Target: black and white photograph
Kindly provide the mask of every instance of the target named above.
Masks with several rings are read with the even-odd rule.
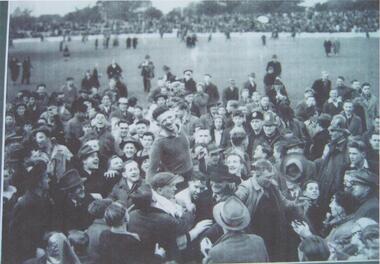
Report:
[[[15,1],[9,1],[5,66],[2,157],[1,264],[180,264],[298,262],[379,262],[379,150],[380,144],[379,89],[379,0],[187,0],[97,1]]]

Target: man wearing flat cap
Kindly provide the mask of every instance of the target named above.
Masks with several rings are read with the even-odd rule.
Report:
[[[354,214],[354,219],[356,220],[363,217],[367,217],[379,222],[379,201],[378,196],[379,180],[378,176],[366,169],[360,169],[358,170],[349,170],[345,172],[344,179],[344,190],[352,195],[359,205],[359,207]]]
[[[94,199],[86,190],[84,184],[85,180],[81,178],[77,170],[71,169],[65,173],[58,183],[58,187],[61,193],[59,198],[56,199],[55,214],[56,219],[55,224],[57,229],[65,233],[72,229],[85,230],[93,223],[94,218],[88,211],[88,206]]]
[[[248,136],[248,143],[247,152],[250,158],[251,157],[252,157],[253,152],[256,148],[256,146],[260,144],[263,140],[264,135],[263,128],[264,116],[262,112],[258,111],[254,111],[251,115],[250,128]]]
[[[213,246],[208,238],[204,238],[201,243],[201,251],[206,257],[203,261],[203,263],[224,263],[267,262],[269,261],[268,254],[263,239],[257,235],[251,234],[246,234],[243,230],[249,225],[251,218],[247,207],[237,198],[232,196],[224,202],[219,203],[214,207],[213,212],[214,218],[218,225],[223,229],[224,235],[216,241]]]
[[[320,203],[323,208],[323,212],[327,212],[329,210],[328,205],[331,198],[337,191],[343,188],[343,178],[345,170],[349,167],[349,160],[347,144],[347,137],[351,134],[345,127],[345,118],[340,115],[335,115],[328,130],[331,137],[331,141],[325,148],[323,156],[315,161],[318,173],[317,177],[320,185]]]

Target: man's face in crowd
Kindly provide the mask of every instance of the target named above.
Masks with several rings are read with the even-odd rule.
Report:
[[[205,91],[203,89],[203,85],[199,84],[197,84],[196,88],[197,92],[200,92],[198,93]]]
[[[338,78],[336,83],[338,87],[345,85],[344,84],[344,83],[343,79],[339,78]]]
[[[135,154],[137,151],[135,145],[132,143],[128,143],[124,145],[123,150],[124,153],[127,158],[132,158]]]
[[[159,97],[156,102],[157,105],[160,106],[165,105],[166,101],[167,100],[163,97]]]
[[[337,90],[333,89],[334,90],[331,90],[329,94],[330,98],[335,99],[338,97],[338,93]]]
[[[97,170],[99,167],[99,159],[98,154],[99,153],[95,152],[93,153],[83,160],[84,167],[85,167],[90,170]]]
[[[192,198],[194,200],[198,199],[200,193],[206,189],[206,187],[204,183],[202,181],[198,180],[188,181],[189,186],[189,190]]]
[[[365,158],[364,153],[360,152],[357,148],[354,148],[350,147],[349,150],[349,157],[351,165],[356,166],[362,163],[364,159]]]
[[[41,94],[45,93],[46,88],[43,86],[38,86],[36,92],[41,95]]]
[[[242,116],[238,115],[239,116],[234,116],[233,118],[233,122],[235,126],[241,127],[242,126],[244,122],[244,118]]]
[[[204,79],[205,83],[209,83],[211,80],[210,76],[206,75],[205,74]]]
[[[164,129],[170,132],[177,132],[178,129],[176,125],[176,115],[173,111],[169,110],[158,116],[157,120],[160,126]]]
[[[213,153],[209,153],[207,157],[207,164],[210,165],[218,165],[220,160],[220,153],[218,152],[211,152]]]
[[[236,155],[231,155],[227,157],[226,162],[226,166],[228,167],[229,173],[237,175],[240,174],[241,168],[242,168],[241,159]]]
[[[128,104],[123,102],[121,103],[119,103],[119,108],[122,112],[126,112],[128,108]]]
[[[89,145],[92,149],[97,150],[99,150],[100,146],[99,144],[99,140],[95,139],[91,140],[90,140],[86,142],[86,145]]]
[[[210,143],[211,138],[209,130],[205,129],[200,129],[202,130],[197,131],[195,141],[200,144],[206,144]]]
[[[41,132],[37,132],[39,133],[36,133],[36,141],[39,146],[43,146],[47,143],[48,139],[45,133]]]
[[[327,80],[329,76],[327,72],[323,71],[322,74],[322,80]]]
[[[7,115],[5,119],[5,124],[9,126],[9,125],[13,125],[14,124],[14,120],[12,116],[8,115]]]
[[[265,107],[269,106],[269,98],[266,96],[265,96],[261,98],[261,104],[264,108]]]
[[[211,188],[213,195],[214,200],[217,202],[221,201],[224,197],[223,190],[226,188],[227,184],[226,182],[215,182],[211,181]]]
[[[147,172],[149,170],[150,164],[150,159],[148,158],[146,159],[144,159],[141,165],[141,167],[142,171]]]
[[[253,156],[253,158],[257,160],[258,159],[265,159],[267,158],[267,154],[265,152],[264,154],[263,147],[260,145],[258,145],[255,150]]]
[[[211,109],[210,110],[211,116],[213,116],[213,117],[218,114],[218,108],[214,106],[213,106],[209,108]]]
[[[32,124],[28,123],[26,123],[25,125],[24,123],[23,130],[27,133],[28,133],[32,132],[33,128]]]
[[[308,183],[303,193],[303,195],[313,200],[315,200],[319,198],[319,187],[317,183],[315,182],[310,182],[312,183]]]
[[[111,170],[115,170],[120,172],[122,170],[123,166],[123,162],[121,158],[117,157],[116,157],[112,159],[111,158],[110,164],[110,168]]]
[[[104,115],[99,113],[97,115],[96,113],[95,120],[95,126],[98,128],[102,128],[106,126],[106,119]]]
[[[107,107],[111,106],[111,100],[109,96],[108,95],[104,95],[106,96],[103,96],[102,100],[102,104]]]
[[[255,80],[255,78],[251,76],[248,77],[248,78],[250,82],[254,82]]]
[[[263,125],[263,121],[259,119],[252,119],[251,122],[251,126],[254,131],[260,131],[262,129]]]
[[[36,98],[34,97],[30,97],[29,99],[29,103],[28,101],[29,105],[34,106],[36,102]]]
[[[81,184],[75,187],[71,190],[70,189],[69,197],[74,200],[76,201],[81,200],[85,198],[85,188],[83,184]]]
[[[17,107],[17,113],[19,116],[23,116],[24,115],[26,110],[25,106],[21,105]]]
[[[128,163],[124,166],[124,168],[123,177],[127,179],[127,181],[132,182],[130,183],[135,183],[140,180],[140,171],[137,162],[133,162],[135,161]]]
[[[219,107],[218,110],[218,114],[221,116],[225,116],[227,112],[226,108],[222,107]]]
[[[372,134],[371,138],[370,138],[369,142],[373,150],[377,150],[377,152],[380,148],[380,135],[378,134]]]
[[[364,87],[363,85],[362,92],[364,95],[369,95],[370,93],[370,86],[369,85],[365,85]]]
[[[345,102],[343,106],[343,108],[344,112],[348,115],[352,115],[353,111],[353,104],[350,102]]]
[[[334,129],[329,128],[329,132],[331,139],[331,140],[335,140],[343,136],[343,133]]]
[[[233,112],[236,108],[232,105],[233,104],[229,102],[231,101],[228,101],[226,107],[226,111],[229,113]]]
[[[264,125],[263,128],[264,132],[266,136],[270,136],[274,134],[276,130],[276,126],[274,125]]]
[[[357,181],[352,175],[346,174],[344,176],[344,189],[345,191],[350,193],[354,198],[359,199],[360,199],[366,196],[370,189],[370,187],[365,185],[360,182]]]
[[[360,88],[360,82],[358,81],[354,81],[352,84],[352,88],[356,90],[359,90]]]
[[[143,148],[149,148],[153,143],[153,137],[149,135],[144,135],[146,136],[143,136],[141,140],[141,145],[142,143]]]
[[[167,185],[163,187],[161,187],[157,189],[157,193],[170,200],[172,200],[176,197],[175,196],[177,189],[176,185],[172,183],[172,184]]]
[[[257,103],[260,102],[261,98],[261,95],[257,92],[253,92],[252,95],[252,100]]]
[[[141,124],[136,125],[136,133],[137,133],[139,137],[143,137],[142,136],[147,130],[147,125],[145,124],[139,123]]]
[[[186,72],[184,76],[185,79],[188,80],[192,78],[192,73],[190,72]]]
[[[314,106],[316,105],[316,101],[314,97],[310,96],[306,99],[306,103],[308,107]]]
[[[134,112],[133,112],[135,117],[137,118],[141,118],[143,117],[143,113],[141,108],[137,107],[134,108]]]
[[[217,130],[222,129],[223,123],[223,122],[222,118],[218,118],[214,119],[214,125]]]
[[[244,89],[242,92],[242,97],[244,98],[248,98],[249,96],[249,90],[248,89]]]
[[[67,85],[69,86],[73,86],[73,84],[74,84],[72,79],[68,79],[70,80],[67,80]]]
[[[120,136],[123,138],[127,137],[129,132],[129,125],[126,123],[120,123],[119,126],[120,132]]]

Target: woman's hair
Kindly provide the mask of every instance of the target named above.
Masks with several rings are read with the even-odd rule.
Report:
[[[117,227],[122,225],[125,221],[125,217],[126,211],[125,207],[121,204],[117,202],[113,202],[112,204],[108,206],[105,212],[104,217],[106,224],[111,227]]]
[[[325,240],[318,236],[313,235],[313,236],[306,237],[304,240],[302,240],[298,248],[299,250],[303,252],[304,255],[302,260],[299,261],[324,261],[329,259],[330,253],[327,243]]]
[[[354,213],[357,208],[357,202],[353,196],[349,193],[342,191],[338,191],[340,192],[335,193],[334,197],[337,204],[342,207],[347,215]]]

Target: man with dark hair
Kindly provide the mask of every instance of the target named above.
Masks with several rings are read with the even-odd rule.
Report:
[[[350,168],[353,169],[364,169],[362,168],[368,169],[369,165],[366,159],[366,147],[365,143],[360,140],[352,140],[348,142],[348,151],[350,162]]]
[[[107,74],[109,79],[116,78],[114,79],[119,80],[121,76],[122,72],[122,71],[121,67],[117,64],[115,59],[113,57],[112,62],[107,68]]]
[[[342,99],[342,101],[344,101],[348,99],[351,99],[351,93],[352,89],[344,84],[345,78],[342,76],[338,76],[336,83],[336,88],[338,92],[338,97],[339,95]]]
[[[47,196],[47,192],[49,187],[49,180],[46,171],[47,167],[45,163],[39,160],[29,171],[26,180],[26,192],[17,202],[13,210],[9,228],[11,257],[13,263],[17,264],[22,263],[26,260],[35,257],[37,248],[44,248],[43,236],[50,229],[51,221],[51,212],[52,206]]]
[[[239,90],[236,86],[235,80],[231,79],[229,79],[229,86],[223,90],[222,97],[222,101],[225,106],[226,106],[228,101],[233,100],[239,100]]]
[[[217,86],[213,83],[211,82],[212,76],[209,74],[205,74],[204,77],[204,92],[208,94],[209,98],[208,99],[208,107],[210,107],[210,106],[218,103],[220,98],[219,92]]]
[[[125,97],[120,97],[118,100],[118,108],[111,113],[110,118],[116,117],[120,119],[121,120],[126,120],[130,126],[133,122],[133,119],[134,117],[132,113],[128,111],[128,99]]]
[[[341,114],[346,120],[346,126],[353,136],[357,136],[362,134],[363,130],[362,123],[361,119],[353,112],[354,110],[354,106],[351,100],[345,100],[343,104],[343,111]]]
[[[151,160],[148,175],[147,174],[148,179],[160,171],[167,171],[184,176],[185,179],[189,179],[192,169],[192,161],[190,151],[189,139],[185,135],[180,126],[179,121],[176,117],[174,111],[165,106],[159,106],[153,112],[153,118],[157,123],[160,129],[158,137],[154,142],[152,146],[150,156]]]
[[[329,76],[327,71],[322,71],[321,74],[322,75],[320,79],[315,80],[312,86],[313,91],[314,90],[316,102],[318,108],[322,109],[322,108],[324,104],[327,100],[329,96],[329,93],[331,89],[331,82],[328,78]]]

